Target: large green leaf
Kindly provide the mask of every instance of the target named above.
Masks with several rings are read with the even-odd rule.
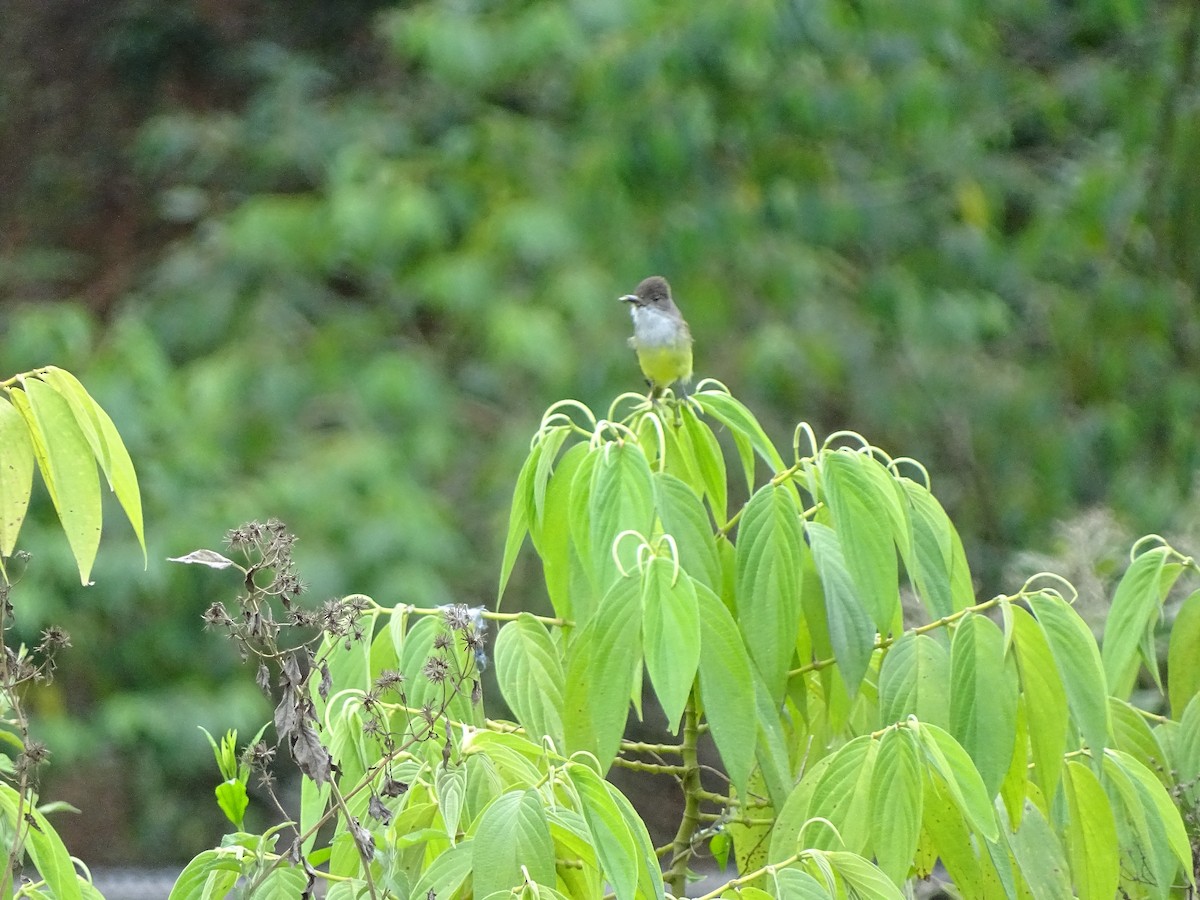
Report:
[[[505,700],[529,735],[536,740],[542,735],[550,736],[561,750],[564,746],[564,729],[562,719],[564,673],[554,641],[544,626],[528,613],[521,613],[517,619],[500,627],[495,644],[495,660],[498,684]]]
[[[709,425],[698,417],[690,405],[685,405],[681,411],[683,426],[689,436],[699,474],[709,506],[716,521],[722,525],[727,521],[727,475],[724,457],[717,439]]]
[[[996,625],[982,615],[972,614],[960,620],[955,630],[950,657],[951,680],[950,731],[975,762],[990,795],[994,796],[998,791],[1013,757],[1018,696],[1015,667],[1005,657],[1003,636]]]
[[[1120,861],[1115,820],[1107,797],[1097,777],[1087,765],[1068,759],[1065,767],[1064,782],[1069,816],[1066,826],[1066,842],[1074,887],[1079,900],[1112,900],[1118,887]]]
[[[35,378],[21,378],[25,391],[12,390],[10,397],[29,425],[30,435],[41,472],[77,563],[82,584],[87,584],[99,544],[102,521],[101,500],[96,459],[65,398],[47,384]]]
[[[913,532],[912,579],[918,594],[933,617],[942,618],[968,606],[974,602],[969,568],[961,544],[953,525],[939,502],[925,486],[903,477],[900,481],[907,496]]]
[[[892,510],[898,506],[895,490],[881,490],[879,481],[867,471],[880,464],[862,453],[841,450],[822,453],[820,464],[824,498],[830,509],[847,569],[857,590],[859,601],[870,613],[877,630],[883,635],[889,633],[899,605],[898,570]]]
[[[1200,652],[1196,652],[1200,644],[1200,589],[1190,594],[1179,608],[1171,628],[1168,653],[1168,690],[1171,712],[1176,719],[1182,716],[1183,711],[1200,690]]]
[[[820,817],[827,820],[837,831],[836,835],[826,827],[811,827],[806,833],[810,846],[825,849],[837,849],[843,847],[856,853],[865,852],[868,848],[872,830],[869,818],[872,798],[872,778],[879,744],[869,735],[861,735],[845,744],[835,752],[814,789],[808,805],[807,818]]]
[[[922,723],[918,730],[920,746],[932,767],[942,779],[950,797],[974,830],[990,840],[995,840],[998,835],[996,816],[989,792],[969,755],[949,733],[932,724]]]
[[[564,710],[567,753],[582,749],[593,753],[606,771],[614,758],[625,728],[635,676],[635,667],[640,668],[642,656],[641,633],[641,585],[639,577],[631,576],[617,580],[603,598],[595,614],[573,641],[568,656]]]
[[[81,894],[79,879],[65,844],[39,809],[30,807],[26,797],[25,803],[15,789],[4,783],[0,783],[0,811],[3,815],[3,826],[7,835],[13,835],[18,829],[18,809],[22,814],[23,820],[19,825],[24,837],[26,852],[56,900],[80,900]],[[11,848],[6,846],[4,852],[8,854]]]
[[[1008,834],[1008,840],[1020,873],[1034,900],[1061,900],[1071,896],[1070,875],[1067,859],[1058,835],[1035,804],[1027,802],[1022,812],[1021,823],[1015,834]]]
[[[1029,603],[1045,636],[1066,693],[1071,714],[1088,747],[1096,757],[1104,748],[1109,730],[1106,681],[1099,651],[1090,630],[1084,622],[1064,600],[1052,594],[1040,593],[1029,597]]]
[[[638,847],[636,839],[630,832],[620,808],[612,797],[614,790],[589,767],[581,764],[574,764],[567,767],[567,773],[580,801],[581,809],[602,868],[605,880],[612,885],[616,900],[633,900],[638,882]]]
[[[549,597],[557,615],[568,620],[575,619],[577,615],[572,596],[572,568],[577,559],[571,555],[571,496],[574,476],[588,456],[588,445],[580,443],[573,446],[560,456],[546,488],[540,526],[531,529],[531,537],[535,548],[541,559],[544,579]]]
[[[878,865],[899,887],[907,880],[918,844],[922,815],[923,794],[921,761],[916,737],[910,728],[900,727],[887,729],[879,742],[870,791],[870,805],[868,819],[871,832],[871,845]]]
[[[593,473],[587,509],[589,520],[589,557],[597,590],[605,591],[620,575],[614,555],[620,559],[622,568],[626,573],[636,570],[637,541],[631,538],[622,541],[614,554],[614,542],[621,533],[631,530],[649,540],[655,519],[653,486],[649,464],[641,448],[632,442],[620,441],[606,444],[592,453],[598,456]]]
[[[844,851],[831,851],[824,854],[825,858],[851,890],[853,896],[867,900],[904,900],[904,895],[878,868],[862,857],[853,853]]]
[[[692,398],[699,403],[704,413],[716,419],[727,427],[736,435],[744,439],[768,465],[773,474],[781,472],[785,467],[781,457],[751,412],[739,401],[727,393],[715,390],[709,390],[696,392]],[[753,484],[752,473],[747,472],[747,484]]]
[[[811,545],[813,558],[823,592],[828,639],[838,664],[838,670],[851,697],[856,693],[869,664],[876,637],[875,627],[868,609],[863,605],[845,563],[842,544],[838,532],[818,522],[807,522],[806,531]]]
[[[56,367],[49,367],[39,376],[67,400],[76,422],[90,445],[111,489],[121,505],[146,557],[141,499],[138,481],[133,463],[110,417],[71,373]]]
[[[710,726],[712,736],[733,786],[739,796],[745,796],[750,772],[755,758],[757,718],[755,714],[755,697],[750,658],[734,620],[720,599],[703,585],[697,584],[696,589],[701,624],[699,679],[704,715]]]
[[[500,796],[483,812],[473,832],[472,866],[473,892],[476,897],[522,885],[527,877],[540,884],[553,885],[555,881],[554,848],[541,798],[536,790],[514,790]]]
[[[944,647],[930,636],[908,632],[887,648],[881,668],[879,680],[879,707],[881,725],[904,721],[910,714],[916,716],[920,721],[948,728],[950,721],[950,666],[949,655]]]
[[[1167,562],[1171,551],[1165,547],[1156,547],[1137,556],[1126,571],[1117,588],[1106,622],[1102,652],[1103,665],[1110,692],[1121,699],[1129,698],[1137,672],[1139,647],[1145,643],[1149,634],[1151,647],[1154,628],[1161,615],[1163,600],[1182,570],[1181,564]],[[1151,659],[1152,674],[1157,681],[1158,675],[1156,660]]]
[[[8,400],[0,395],[0,562],[12,554],[18,534],[24,520],[31,494],[35,457],[26,420]]]
[[[656,504],[663,532],[673,537],[679,552],[679,562],[687,573],[714,591],[720,590],[722,576],[721,567],[711,522],[699,498],[685,483],[670,474],[655,472]]]
[[[1044,632],[1030,614],[1020,607],[1012,606],[1013,640],[1026,707],[1027,722],[1033,765],[1033,776],[1049,803],[1054,796],[1062,770],[1062,758],[1066,748],[1069,725],[1069,707],[1066,693]]]
[[[783,486],[767,485],[755,493],[743,510],[737,537],[737,616],[752,657],[776,702],[781,702],[786,687],[787,675],[795,650],[796,637],[800,622],[800,565],[802,537],[798,512],[793,494]]]
[[[672,560],[666,557],[653,557],[647,564],[642,577],[642,637],[646,668],[667,720],[668,728],[675,732],[694,685],[701,654],[701,627],[695,582],[684,572],[676,568]]]

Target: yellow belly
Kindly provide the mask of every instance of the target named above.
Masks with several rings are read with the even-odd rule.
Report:
[[[681,347],[668,346],[655,348],[638,348],[637,353],[639,364],[646,377],[655,388],[665,388],[677,381],[686,383],[690,380],[692,373],[692,350],[690,345]]]

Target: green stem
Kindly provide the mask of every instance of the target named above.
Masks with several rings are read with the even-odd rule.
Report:
[[[683,896],[686,887],[688,867],[692,854],[692,839],[701,825],[700,808],[702,788],[697,748],[699,729],[694,688],[685,710],[681,752],[684,772],[681,780],[684,793],[684,807],[677,833],[671,846],[671,865],[664,878],[675,896]]]

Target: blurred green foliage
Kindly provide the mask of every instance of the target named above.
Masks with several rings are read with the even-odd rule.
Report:
[[[851,426],[891,452],[923,460],[985,579],[1082,506],[1110,504],[1136,531],[1163,529],[1188,497],[1200,455],[1199,188],[1195,5],[1115,0],[894,3],[884,0],[799,2],[471,0],[434,3],[117,3],[65,25],[31,0],[21,0],[0,46],[18,61],[0,80],[0,150],[14,148],[15,189],[0,208],[0,354],[6,374],[53,362],[77,373],[120,428],[142,477],[151,565],[144,574],[134,538],[108,527],[92,587],[81,591],[45,498],[22,543],[36,555],[14,598],[25,629],[61,622],[75,637],[57,682],[41,698],[44,727],[61,764],[117,753],[149,758],[163,775],[157,795],[138,800],[139,853],[174,858],[208,845],[183,791],[210,751],[192,724],[253,731],[268,708],[226,647],[198,630],[213,579],[161,561],[218,542],[226,527],[274,514],[301,536],[296,558],[316,597],[362,590],[384,603],[490,602],[511,486],[542,409],[568,395],[594,406],[641,383],[625,338],[631,326],[615,298],[651,272],[669,276],[696,338],[696,374],[725,380],[783,441],[801,418],[823,432]],[[49,74],[51,26],[71,28],[76,77]],[[544,603],[519,571],[509,596]]]

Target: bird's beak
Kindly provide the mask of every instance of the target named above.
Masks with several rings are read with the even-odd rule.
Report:
[[[623,302],[627,302],[634,303],[638,302],[638,298],[636,294],[627,294],[619,297],[619,301]]]

